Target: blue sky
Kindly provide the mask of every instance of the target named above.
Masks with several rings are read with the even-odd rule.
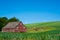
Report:
[[[24,21],[22,22],[26,24],[27,23],[32,23],[41,22],[54,21],[60,21],[60,0],[0,0],[0,17],[4,17],[5,16],[9,18],[14,17],[16,17],[22,21]]]

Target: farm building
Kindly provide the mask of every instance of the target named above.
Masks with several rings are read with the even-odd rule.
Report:
[[[27,30],[27,29],[22,22],[12,22],[8,23],[5,27],[2,28],[2,32],[26,32]]]

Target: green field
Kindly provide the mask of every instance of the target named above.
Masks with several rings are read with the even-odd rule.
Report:
[[[4,33],[0,32],[0,40],[60,40],[60,30],[52,30],[54,31],[50,31],[38,33],[12,33],[10,32],[6,33],[2,32]]]
[[[26,27],[28,28],[28,32],[45,32],[45,31],[51,31],[51,30],[60,30],[60,21],[56,21],[56,22],[43,22],[43,23],[32,23],[32,24],[25,24]],[[36,31],[32,29],[38,29],[38,31]],[[32,30],[33,30],[33,31]]]
[[[25,25],[28,29],[27,28],[27,32],[23,33],[18,33],[6,32],[0,32],[0,40],[60,40],[60,21],[55,21],[57,22],[50,22],[38,23],[26,24]]]
[[[46,26],[51,27],[60,28],[60,21],[55,21],[57,22],[47,22],[37,23],[25,24],[26,27],[30,28],[41,27],[45,27]]]

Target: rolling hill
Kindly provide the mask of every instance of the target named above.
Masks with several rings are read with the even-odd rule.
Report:
[[[28,32],[42,32],[54,30],[60,30],[60,21],[56,21],[54,22],[48,22],[38,23],[26,24],[24,25],[28,28]]]

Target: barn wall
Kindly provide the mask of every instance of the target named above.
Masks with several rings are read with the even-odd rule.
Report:
[[[12,28],[4,28],[3,27],[2,32],[13,32],[14,29]]]

